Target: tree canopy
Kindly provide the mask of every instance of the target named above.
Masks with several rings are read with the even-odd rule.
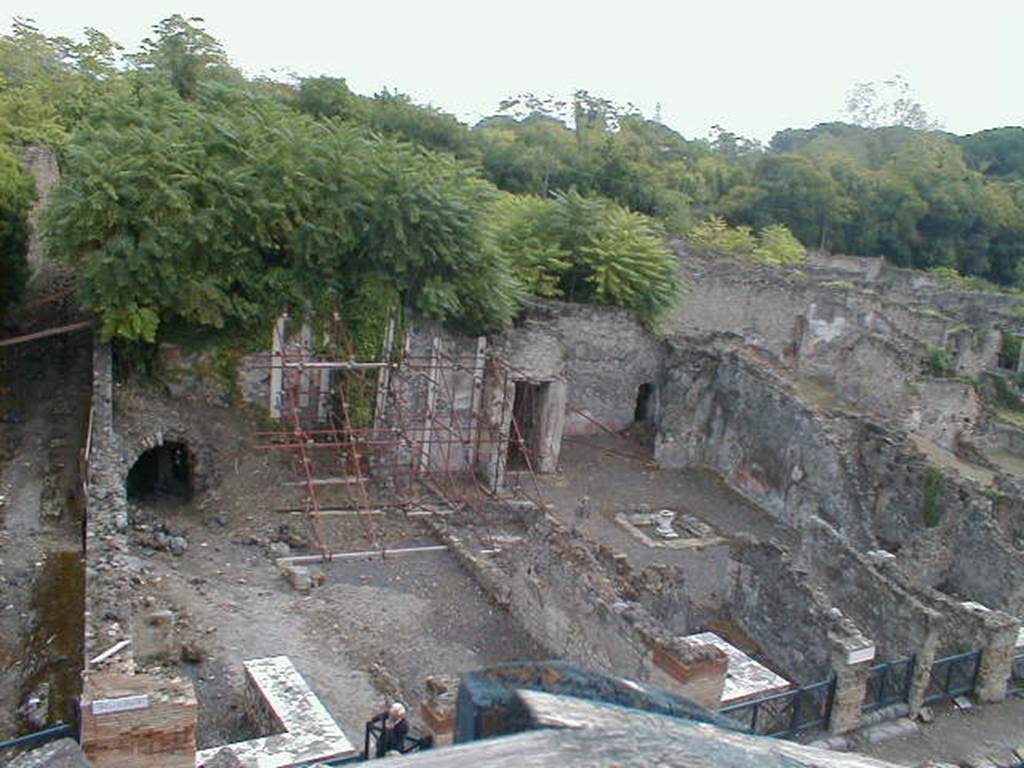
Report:
[[[289,82],[244,78],[199,19],[174,16],[157,23],[138,51],[128,53],[95,29],[79,40],[47,36],[28,21],[16,20],[11,34],[0,38],[0,145],[43,143],[60,148],[65,172],[45,223],[50,251],[80,268],[86,304],[98,313],[107,337],[152,340],[175,328],[250,328],[286,306],[310,310],[377,291],[398,304],[473,332],[501,327],[529,294],[627,306],[648,324],[665,314],[681,292],[675,262],[665,243],[669,236],[775,264],[798,260],[808,247],[887,258],[900,265],[951,269],[1011,286],[1024,284],[1024,128],[1006,128],[960,137],[939,131],[901,78],[882,84],[859,84],[850,95],[851,122],[780,131],[767,146],[716,125],[707,138],[690,140],[638,111],[581,90],[564,99],[526,93],[505,100],[494,115],[471,127],[398,91],[357,95],[341,77],[321,76]]]

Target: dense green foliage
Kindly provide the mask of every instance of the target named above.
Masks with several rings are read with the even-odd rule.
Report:
[[[652,323],[669,309],[681,289],[666,238],[682,236],[701,248],[779,265],[800,261],[809,247],[886,258],[897,264],[938,270],[1018,287],[1024,280],[1024,128],[1004,128],[960,138],[938,131],[900,78],[885,83],[898,97],[886,103],[874,84],[859,84],[850,95],[850,115],[862,125],[835,123],[778,133],[767,147],[716,126],[707,140],[690,140],[640,113],[582,91],[563,101],[524,94],[503,102],[497,114],[472,127],[397,92],[356,95],[340,77],[315,77],[293,84],[247,79],[232,67],[220,43],[203,30],[200,20],[173,16],[157,24],[139,51],[126,56],[103,34],[87,29],[84,42],[50,37],[17,20],[10,35],[0,38],[0,144],[48,143],[62,148],[66,173],[48,218],[50,250],[80,267],[86,299],[110,337],[152,340],[167,330],[253,327],[286,305],[298,310],[330,308],[380,288],[397,304],[474,332],[498,327],[512,318],[527,294],[620,305]]]
[[[575,191],[550,198],[506,195],[495,208],[492,226],[496,245],[509,258],[516,276],[536,295],[621,306],[633,310],[641,320],[651,323],[671,307],[679,288],[676,261],[664,246],[663,236],[647,217],[628,211],[606,199],[582,196]]]
[[[27,277],[26,253],[28,238],[27,214],[35,191],[31,177],[25,172],[12,152],[0,145],[0,318],[10,305],[19,298]]]
[[[694,247],[715,253],[745,257],[765,263],[778,265],[796,263],[806,260],[806,251],[804,247],[785,226],[776,224],[767,225],[755,236],[750,227],[743,225],[732,227],[721,216],[711,216],[705,221],[693,228],[688,236],[689,243]]]
[[[318,123],[272,101],[220,86],[199,87],[188,100],[169,88],[150,87],[136,97],[107,101],[77,130],[67,147],[67,173],[48,210],[46,224],[51,253],[82,266],[86,304],[103,312],[103,335],[153,341],[160,323],[219,327],[260,323],[275,304],[309,310],[327,304],[367,278],[380,278],[395,288],[405,305],[441,320],[486,327],[508,321],[515,311],[518,286],[510,279],[501,256],[484,242],[483,217],[494,192],[471,168],[447,155],[430,153],[409,144],[375,138],[357,128],[338,123]]]

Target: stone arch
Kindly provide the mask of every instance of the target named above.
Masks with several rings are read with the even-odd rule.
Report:
[[[215,479],[211,454],[203,435],[190,425],[173,425],[143,428],[137,422],[132,424],[122,424],[120,432],[120,452],[123,458],[121,477],[122,487],[127,499],[138,501],[138,495],[133,492],[133,485],[140,481],[154,480],[172,495],[176,483],[182,483],[187,490],[180,495],[182,500],[191,499],[205,491]]]
[[[173,498],[183,502],[190,501],[194,493],[195,473],[195,455],[186,442],[166,441],[161,444],[148,449],[139,456],[129,469],[125,483],[125,492],[129,501],[144,502],[158,497]]]

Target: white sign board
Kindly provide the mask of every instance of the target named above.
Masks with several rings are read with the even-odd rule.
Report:
[[[149,707],[148,694],[137,695],[107,699],[99,699],[92,702],[92,711],[94,715],[100,715],[135,710]]]

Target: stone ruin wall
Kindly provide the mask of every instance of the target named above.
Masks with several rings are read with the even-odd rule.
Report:
[[[56,151],[48,147],[40,146],[28,146],[18,149],[19,160],[32,177],[35,185],[36,196],[29,213],[29,221],[31,233],[27,258],[30,274],[33,277],[51,263],[45,257],[42,239],[38,234],[40,230],[40,219],[53,189],[60,180],[60,170]]]
[[[150,637],[164,634],[137,601],[127,530],[129,521],[125,484],[129,464],[115,422],[116,403],[110,346],[97,343],[93,345],[93,408],[86,495],[85,564],[85,622],[82,715],[82,745],[87,756],[98,766],[135,766],[138,753],[151,755],[150,764],[157,768],[194,768],[196,743],[196,702],[191,683],[145,666],[153,646]],[[123,700],[127,697],[144,697],[144,704],[104,712],[93,708],[97,701]]]
[[[880,269],[859,269],[845,263],[859,261],[850,257],[826,264],[818,260],[791,269],[689,256],[683,261],[683,274],[690,287],[687,297],[672,319],[671,328],[690,336],[724,332],[739,335],[748,346],[765,354],[772,362],[799,375],[826,382],[849,405],[869,411],[912,431],[918,431],[948,450],[955,450],[958,432],[984,426],[983,410],[971,385],[950,379],[939,385],[921,374],[930,348],[945,348],[952,356],[957,373],[972,377],[996,366],[1005,333],[1024,331],[1017,298],[952,290],[930,275],[885,266]],[[873,267],[880,260],[863,260]]]

